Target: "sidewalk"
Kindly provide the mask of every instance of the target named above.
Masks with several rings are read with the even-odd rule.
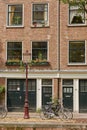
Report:
[[[75,130],[87,130],[86,127],[87,129],[87,118],[83,118],[81,117],[85,115],[79,115],[77,116],[81,118],[78,118],[74,117],[73,119],[69,120],[61,120],[58,118],[49,119],[48,121],[48,119],[44,120],[41,119],[38,113],[31,113],[29,114],[30,118],[28,119],[24,119],[24,113],[22,112],[8,112],[8,116],[7,114],[6,118],[2,119],[0,119],[0,130],[8,130],[9,127],[10,129],[11,130],[19,130],[15,128],[20,128],[22,130],[22,128],[24,128],[23,130],[33,130],[37,128],[37,130],[38,130],[39,127],[39,130],[43,130],[43,128],[45,129],[46,127],[46,130],[51,130],[53,127],[53,130],[67,130],[69,128],[75,128]],[[86,115],[85,117],[87,117]]]
[[[24,119],[24,113],[22,112],[8,112],[8,113],[6,117],[7,118],[1,119],[0,120],[0,125],[3,124],[21,124],[19,123],[24,124],[39,124],[37,125],[41,124],[39,125],[44,124],[51,124],[49,125],[54,124],[58,124],[56,125],[61,124],[65,124],[69,125],[70,124],[74,125],[78,124],[83,125],[83,124],[87,125],[87,114],[79,114],[77,115],[75,114],[73,119],[69,120],[64,120],[66,119],[62,120],[61,119],[54,117],[56,118],[42,120],[39,115],[39,113],[29,113],[29,119]]]

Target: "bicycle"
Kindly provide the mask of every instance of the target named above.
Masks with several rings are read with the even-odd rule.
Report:
[[[7,108],[6,110],[5,106],[0,105],[0,118],[5,118],[7,115]]]
[[[61,119],[72,119],[73,118],[73,114],[72,113],[68,108],[64,108],[63,105],[63,103],[58,100],[56,103],[56,104],[53,102],[48,102],[47,105],[46,104],[40,113],[40,117],[43,119],[50,119],[56,116],[57,117],[59,117]]]

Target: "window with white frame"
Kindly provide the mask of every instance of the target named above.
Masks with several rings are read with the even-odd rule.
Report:
[[[48,49],[47,46],[47,42],[32,42],[32,60],[47,60],[47,53]]]
[[[48,25],[48,4],[46,3],[44,4],[33,4],[32,13],[32,24],[36,27],[42,25],[40,26],[44,26]]]
[[[8,42],[7,45],[7,60],[11,60],[9,61],[13,60],[17,60],[16,61],[22,60],[22,42]]]
[[[85,11],[84,10],[80,10],[78,6],[79,5],[70,5],[69,8],[69,24],[85,24]]]
[[[17,5],[8,5],[8,21],[7,25],[10,26],[21,26],[23,23],[23,7],[20,3],[20,6],[19,4]]]
[[[85,41],[70,41],[69,44],[69,63],[85,63]]]

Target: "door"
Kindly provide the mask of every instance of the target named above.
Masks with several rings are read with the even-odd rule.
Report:
[[[49,103],[52,99],[52,87],[42,87],[42,106],[46,105],[48,101]]]
[[[11,79],[10,78],[7,82],[7,102],[8,110],[12,111],[10,110],[18,109],[22,108],[23,110],[24,102],[24,95],[23,97],[24,93],[24,90],[23,92],[24,88],[24,84],[23,80]]]
[[[29,107],[31,110],[35,110],[36,108],[36,79],[29,79],[28,82],[28,95],[29,103]]]
[[[72,110],[73,110],[73,87],[63,87],[63,103],[64,107],[69,109]]]
[[[79,109],[80,113],[87,113],[87,80],[81,79],[83,80],[79,80]]]
[[[9,111],[23,111],[24,107],[25,98],[26,86],[26,81],[23,79],[8,79],[7,82],[7,106]],[[36,108],[36,79],[31,79],[29,80],[28,81],[28,97],[29,105],[29,109],[31,109],[31,110]]]

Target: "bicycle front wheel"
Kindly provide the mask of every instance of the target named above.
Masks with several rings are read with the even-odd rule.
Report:
[[[73,118],[73,114],[72,113],[69,109],[65,108],[63,108],[59,110],[58,114],[60,119],[72,119]]]
[[[0,108],[0,118],[5,118],[7,115],[7,110],[4,108]]]

